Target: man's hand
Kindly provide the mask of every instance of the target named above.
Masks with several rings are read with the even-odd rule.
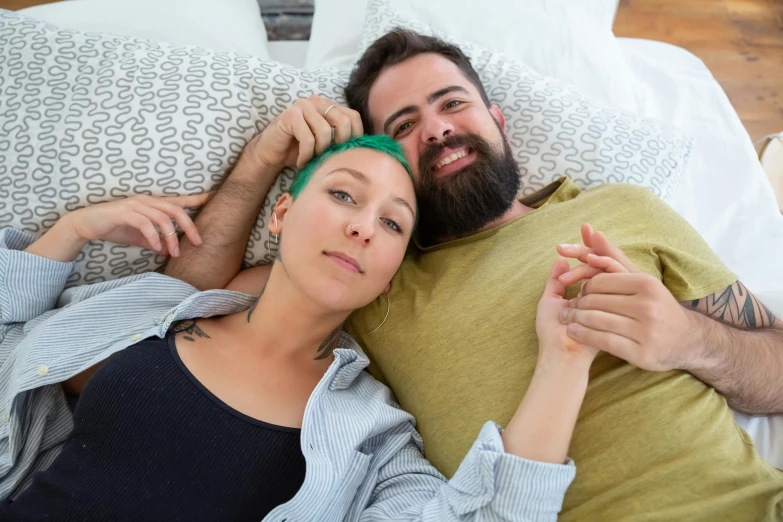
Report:
[[[584,245],[559,245],[556,250],[564,256],[578,259],[585,263],[561,275],[560,281],[567,286],[586,279],[578,297],[569,302],[568,309],[561,318],[569,337],[575,341],[599,348],[645,370],[662,371],[678,368],[683,362],[681,353],[689,350],[692,342],[688,340],[693,326],[688,313],[674,298],[660,280],[641,272],[619,248],[611,243],[603,233],[593,230],[589,224],[584,224],[581,231]]]
[[[603,273],[595,276],[583,285],[581,295],[570,302],[569,307],[563,318],[569,337],[578,342],[597,347],[640,368],[651,371],[664,371],[674,369],[684,369],[683,354],[690,352],[694,342],[690,338],[694,328],[689,312],[680,305],[661,281],[650,275],[635,273]]]
[[[325,97],[314,95],[306,99],[298,100],[270,123],[265,129],[248,144],[245,152],[254,156],[265,166],[278,171],[286,167],[302,167],[315,155],[322,153],[332,142],[343,143],[353,136],[363,135],[363,126],[358,112],[339,105]]]

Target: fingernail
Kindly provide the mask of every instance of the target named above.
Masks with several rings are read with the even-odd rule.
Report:
[[[565,322],[567,320],[568,316],[568,310],[562,310],[560,313],[560,318],[562,322]]]
[[[572,323],[567,326],[567,330],[566,331],[569,336],[572,337],[577,336],[579,327],[576,323]]]
[[[178,246],[175,246],[173,249],[172,254],[174,257],[178,257],[180,252]]]
[[[158,241],[155,245],[155,249],[156,251],[160,251],[162,247],[161,243],[159,242]]]
[[[561,244],[559,245],[561,248],[565,248],[567,249],[572,248],[576,248],[580,245],[570,244]]]
[[[195,235],[195,237],[196,241],[199,245],[203,243],[203,241],[201,237],[197,232]]]

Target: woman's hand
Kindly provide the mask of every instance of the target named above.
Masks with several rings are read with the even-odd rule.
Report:
[[[567,326],[561,322],[561,314],[566,313],[568,309],[569,301],[564,298],[566,286],[561,280],[561,276],[568,273],[570,268],[566,258],[558,257],[554,263],[543,294],[538,304],[536,320],[536,330],[539,341],[539,364],[543,358],[552,357],[559,360],[569,360],[582,364],[588,369],[600,349],[580,344],[567,335]]]
[[[68,222],[76,238],[86,241],[101,240],[123,245],[136,246],[156,251],[162,255],[170,254],[176,258],[179,254],[178,240],[173,223],[175,221],[192,242],[197,245],[202,242],[194,223],[184,209],[201,207],[212,193],[203,194],[170,197],[136,196],[86,207],[73,212],[69,216]]]
[[[579,259],[583,264],[568,271],[560,276],[560,280],[566,287],[583,280],[587,280],[600,273],[638,273],[642,271],[625,255],[622,250],[611,243],[601,231],[594,231],[590,224],[586,223],[580,228],[584,245],[558,245],[556,249],[559,254],[568,258]]]
[[[194,223],[184,209],[199,207],[207,201],[211,193],[171,197],[136,196],[86,207],[67,214],[41,238],[25,250],[28,252],[59,261],[73,261],[86,243],[92,240],[102,240],[123,245],[137,246],[155,251],[161,255],[179,256],[179,243],[173,222],[177,223],[193,244],[198,245],[202,242]]]

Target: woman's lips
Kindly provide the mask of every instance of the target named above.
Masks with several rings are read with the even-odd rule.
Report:
[[[358,273],[362,273],[362,271],[358,261],[351,257],[346,254],[339,252],[325,252],[323,253],[333,260],[333,261],[347,270]]]

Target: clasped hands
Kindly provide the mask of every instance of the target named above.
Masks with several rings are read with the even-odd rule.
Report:
[[[584,281],[581,290],[576,298],[561,303],[559,314],[560,323],[565,325],[565,333],[571,341],[595,351],[602,350],[645,370],[660,371],[684,368],[684,358],[688,352],[696,330],[689,312],[679,304],[660,280],[643,272],[617,247],[610,242],[602,232],[594,231],[589,224],[584,224],[581,229],[583,245],[557,245],[557,253],[564,257],[579,260],[582,264],[567,270],[565,261],[559,258],[553,271],[563,288]]]

